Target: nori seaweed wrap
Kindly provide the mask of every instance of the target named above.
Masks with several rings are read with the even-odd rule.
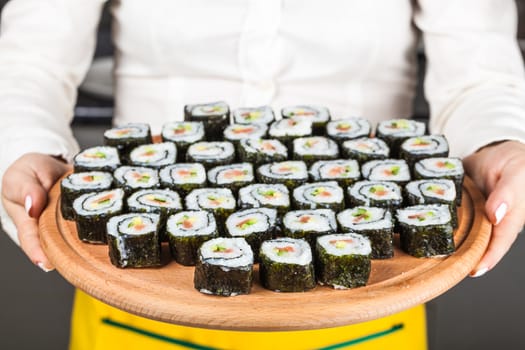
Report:
[[[326,132],[327,136],[337,142],[340,147],[344,141],[365,137],[370,137],[372,128],[370,123],[368,120],[361,118],[346,118],[344,119],[334,120],[329,122],[326,126]]]
[[[273,240],[268,240],[262,243],[260,251],[260,262],[259,266],[260,280],[264,288],[278,292],[304,292],[312,289],[316,286],[314,266],[311,247],[304,239],[282,238],[278,238]]]
[[[212,142],[201,141],[191,145],[188,149],[186,155],[186,161],[192,163],[201,163],[207,170],[215,166],[230,164],[235,161],[235,152],[234,145],[230,142],[225,141],[223,142],[218,141]]]
[[[285,161],[288,159],[288,148],[278,140],[266,139],[244,139],[240,141],[238,148],[238,156],[240,161],[253,163],[255,166],[259,166],[265,163]]]
[[[207,174],[205,169],[202,164],[196,163],[177,163],[162,168],[159,173],[161,186],[169,188],[176,191],[182,195],[186,195],[192,190],[196,188],[205,187],[207,184]]]
[[[205,130],[206,139],[210,141],[216,141],[222,139],[224,129],[226,128],[230,120],[230,110],[229,105],[222,101],[209,103],[185,105],[184,110],[184,117],[185,121],[195,121],[203,123]]]
[[[111,146],[117,148],[121,160],[123,164],[129,164],[129,154],[131,150],[140,145],[152,143],[151,131],[149,125],[144,123],[130,123],[123,125],[114,127],[105,131],[104,134],[104,145]]]
[[[429,158],[418,161],[415,165],[414,168],[415,179],[448,179],[454,182],[456,189],[456,202],[457,206],[461,206],[462,190],[464,175],[464,169],[460,158],[452,158],[438,157],[436,158]]]
[[[262,106],[258,107],[248,107],[240,108],[233,110],[232,114],[233,118],[233,123],[240,124],[265,124],[267,125],[271,123],[275,120],[273,109],[269,106]]]
[[[276,162],[265,164],[257,168],[256,173],[258,181],[267,184],[278,183],[283,184],[291,190],[296,187],[307,182],[308,178],[308,173],[306,164],[302,161],[285,161],[281,162]]]
[[[340,186],[345,187],[350,186],[361,178],[361,175],[359,163],[355,160],[351,159],[339,159],[335,160],[323,160],[315,162],[310,168],[309,174],[311,179],[314,181],[327,181],[332,180],[338,182]]]
[[[416,162],[422,159],[434,157],[448,157],[449,151],[449,147],[446,138],[442,135],[426,135],[422,136],[414,137],[405,140],[400,147],[400,158],[405,160],[412,170]]]
[[[313,136],[309,137],[304,137],[293,139],[293,159],[304,161],[308,166],[319,160],[328,160],[337,159],[339,156],[339,150],[337,144],[332,140],[326,137],[320,136]]]
[[[100,171],[113,173],[114,170],[121,165],[121,162],[116,148],[108,146],[98,146],[89,148],[83,150],[76,155],[73,160],[74,172]]]
[[[239,207],[243,209],[267,207],[276,209],[281,216],[290,209],[289,189],[284,185],[280,184],[253,184],[244,187],[239,190],[238,201]]]
[[[159,215],[155,214],[141,213],[131,213],[112,217],[107,224],[107,232],[110,262],[114,265],[120,268],[133,268],[156,267],[161,265],[161,252],[158,234]]]
[[[247,242],[242,238],[216,238],[203,243],[200,248],[194,274],[194,285],[196,289],[202,293],[223,296],[233,296],[250,293],[253,277],[253,253]]]
[[[294,238],[301,238],[306,239],[313,248],[315,245],[316,238],[321,235],[335,233],[337,230],[337,224],[334,211],[329,209],[315,209],[313,210],[295,210],[287,212],[282,219],[283,231],[283,236]]]
[[[376,181],[387,181],[396,183],[401,186],[403,186],[411,180],[410,170],[406,161],[397,159],[386,159],[384,160],[375,160],[364,163],[361,168],[362,175],[365,180]]]
[[[393,119],[385,121],[379,123],[376,130],[376,137],[384,140],[388,145],[390,149],[390,156],[394,158],[399,158],[399,152],[401,144],[407,139],[411,137],[424,136],[426,129],[425,123],[407,119]]]
[[[147,144],[138,146],[131,151],[129,156],[130,164],[136,166],[150,167],[152,168],[159,169],[170,164],[174,164],[177,158],[177,150],[175,144],[171,142]]]
[[[158,170],[146,167],[130,166],[122,166],[117,168],[113,174],[114,176],[116,186],[122,188],[126,195],[130,195],[134,191],[142,189],[153,189],[159,187],[159,181]]]
[[[339,211],[344,209],[344,193],[342,188],[334,181],[323,181],[325,182],[308,183],[300,186],[294,189],[292,195],[293,207],[296,209],[331,209],[335,211]]]
[[[163,142],[172,142],[176,145],[177,151],[177,161],[182,163],[186,158],[186,153],[189,146],[194,143],[204,141],[205,137],[204,124],[201,122],[178,121],[176,122],[169,122],[163,125],[161,133]]]
[[[341,147],[341,151],[344,158],[357,160],[360,165],[372,160],[387,159],[390,155],[390,149],[386,143],[382,140],[377,138],[372,138],[364,137],[366,138],[361,138],[344,141]]]
[[[371,250],[371,245],[369,239],[359,234],[350,233],[344,234],[335,234],[318,237],[315,250],[316,254],[315,264],[317,281],[321,284],[331,286],[335,289],[346,289],[359,287],[367,285],[371,269],[371,262],[370,258]]]
[[[224,236],[224,224],[228,216],[234,212],[236,208],[236,200],[232,192],[229,188],[199,188],[191,191],[185,198],[185,207],[189,210],[206,210],[212,212],[214,215],[218,225],[220,234]]]
[[[330,120],[330,113],[328,108],[322,106],[304,105],[298,105],[296,106],[289,106],[282,108],[281,112],[282,118],[288,118],[296,120],[306,120],[312,123],[313,131],[312,129],[313,135],[325,135],[326,125]]]
[[[403,202],[403,198],[400,186],[394,183],[386,181],[373,181],[363,180],[357,182],[348,189],[349,205],[352,206],[368,206],[395,209],[400,207]]]
[[[208,172],[208,180],[210,185],[217,187],[226,187],[231,189],[235,193],[237,193],[238,189],[254,182],[254,173],[252,164],[248,163],[238,163],[234,164],[224,165],[211,168]]]

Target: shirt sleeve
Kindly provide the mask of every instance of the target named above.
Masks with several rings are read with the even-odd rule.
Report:
[[[10,164],[22,155],[29,152],[37,152],[61,156],[69,161],[79,149],[70,128],[76,96],[77,88],[87,72],[94,52],[97,28],[104,2],[103,0],[19,0],[8,2],[2,12],[0,32],[0,124],[0,139],[2,143],[0,150],[0,179]],[[0,203],[0,213],[4,229],[16,242],[16,232]]]
[[[418,0],[415,15],[415,25],[421,30],[427,59],[427,70],[425,80],[425,93],[430,105],[431,114],[430,127],[432,133],[445,133],[450,143],[451,154],[463,157],[492,142],[504,140],[518,140],[525,143],[525,76],[522,58],[516,37],[517,23],[517,12],[514,0]]]

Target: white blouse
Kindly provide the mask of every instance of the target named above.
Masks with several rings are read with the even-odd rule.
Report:
[[[271,104],[277,112],[283,105],[312,104],[328,106],[334,118],[361,116],[375,122],[386,119],[410,116],[417,76],[416,57],[417,44],[422,36],[428,61],[424,91],[431,107],[431,132],[445,134],[449,140],[452,155],[464,156],[493,141],[508,139],[525,141],[525,77],[522,60],[515,36],[517,19],[514,0],[367,0],[180,0],[121,0],[112,2],[113,36],[115,46],[116,124],[138,121],[150,123],[157,134],[164,122],[183,118],[184,104],[224,100],[234,107]],[[72,118],[77,88],[88,70],[93,55],[97,28],[104,0],[17,0],[8,2],[2,14],[0,38],[0,176],[13,161],[26,152],[45,152],[70,159],[79,150],[69,127]],[[3,219],[5,229],[14,232],[10,223]]]

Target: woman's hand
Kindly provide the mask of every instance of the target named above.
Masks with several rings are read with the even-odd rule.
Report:
[[[30,153],[23,156],[13,163],[5,172],[2,185],[2,200],[6,211],[13,221],[17,229],[21,248],[31,260],[34,263],[46,272],[54,268],[45,255],[40,244],[38,228],[38,219],[47,203],[47,193],[53,185],[63,174],[69,170],[69,166],[62,161],[48,155],[34,153]]]
[[[486,252],[470,276],[479,277],[495,266],[507,252],[523,228],[525,221],[525,193],[523,189],[525,182],[525,144],[514,141],[507,141],[493,145],[484,148],[466,158],[464,162],[466,172],[487,197],[485,208],[486,214],[493,225],[492,235]]]

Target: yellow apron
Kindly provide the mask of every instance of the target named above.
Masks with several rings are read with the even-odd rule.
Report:
[[[380,349],[427,350],[425,309],[423,305],[377,320],[354,325],[316,330],[276,332],[249,332],[213,330],[174,325],[139,317],[122,311],[107,305],[77,290],[72,320],[70,350],[124,350],[205,349],[244,349],[248,350],[269,349],[273,350],[316,349],[355,349],[362,350]]]

